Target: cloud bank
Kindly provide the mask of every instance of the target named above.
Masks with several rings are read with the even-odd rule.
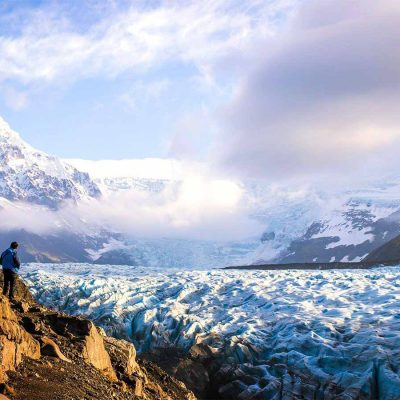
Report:
[[[132,238],[152,239],[159,238],[168,238],[194,240],[219,241],[237,240],[257,237],[263,232],[263,225],[251,218],[250,205],[246,201],[243,188],[235,182],[209,176],[204,170],[200,171],[187,165],[181,173],[181,180],[165,182],[165,188],[160,191],[146,191],[135,188],[126,190],[122,189],[115,191],[102,187],[103,195],[99,198],[86,199],[76,203],[66,202],[56,211],[40,206],[19,202],[12,203],[5,201],[0,208],[0,217],[3,221],[0,230],[6,231],[24,229],[37,234],[55,234],[67,230],[84,234],[94,234],[104,229],[124,234]]]
[[[392,0],[355,2],[331,0],[322,2],[313,0],[304,3],[279,35],[265,39],[257,50],[248,56],[255,62],[237,89],[234,99],[219,115],[222,132],[216,154],[221,167],[242,176],[278,179],[336,172],[343,174],[368,166],[373,169],[382,163],[382,159],[394,149],[399,152],[400,124],[400,115],[397,110],[400,97],[400,55],[397,42],[400,34],[400,3]]]

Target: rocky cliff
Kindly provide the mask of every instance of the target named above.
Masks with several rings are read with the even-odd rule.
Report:
[[[59,313],[37,304],[21,280],[17,284],[16,302],[12,304],[5,297],[0,295],[0,375],[1,399],[20,400],[71,400],[86,399],[107,400],[114,399],[173,400],[195,400],[194,394],[186,388],[183,383],[171,377],[153,363],[136,359],[135,347],[129,342],[108,337],[89,320]]]

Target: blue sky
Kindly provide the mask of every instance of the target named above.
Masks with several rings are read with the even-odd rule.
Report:
[[[193,157],[200,158],[207,152],[215,127],[210,116],[229,100],[240,77],[235,66],[239,53],[266,34],[273,26],[280,10],[289,7],[282,3],[275,12],[275,2],[250,2],[246,5],[235,1],[173,2],[151,1],[72,1],[62,2],[40,1],[2,2],[0,32],[8,49],[6,59],[0,68],[2,93],[0,101],[0,114],[33,145],[57,156],[94,159],[159,157],[180,156],[174,152],[190,152]]]
[[[392,170],[397,168],[400,135],[398,111],[400,78],[400,63],[397,40],[400,34],[400,3],[396,0],[323,0],[235,0],[117,1],[113,0],[29,1],[3,1],[0,7],[0,114],[31,144],[50,153],[69,158],[105,159],[168,157],[204,161],[226,174],[277,180],[335,172],[341,174],[377,171],[384,166]]]

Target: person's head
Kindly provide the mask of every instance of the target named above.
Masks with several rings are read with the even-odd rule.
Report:
[[[10,248],[14,250],[16,250],[18,247],[18,243],[14,241],[14,242],[11,243]]]

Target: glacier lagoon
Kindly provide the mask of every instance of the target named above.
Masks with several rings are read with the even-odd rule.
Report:
[[[80,264],[27,264],[21,269],[22,275],[39,302],[71,314],[88,316],[111,334],[132,340],[140,352],[146,353],[161,347],[178,348],[189,353],[200,346],[206,348],[214,362],[213,369],[209,371],[211,384],[217,385],[221,398],[260,399],[371,399],[400,399],[400,267],[380,268],[369,270],[331,270],[327,271],[297,270],[270,271],[158,269],[123,266]]]

